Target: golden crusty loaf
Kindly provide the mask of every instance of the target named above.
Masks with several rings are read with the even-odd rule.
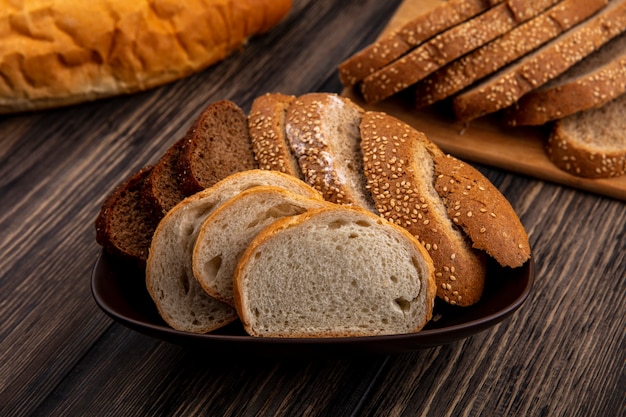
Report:
[[[305,197],[276,186],[259,186],[245,191],[227,201],[219,207],[203,222],[195,244],[192,261],[193,271],[195,278],[209,295],[227,304],[234,306],[232,285],[234,270],[242,254],[255,236],[264,228],[280,218],[300,214],[308,210],[331,205],[317,193]]]
[[[248,119],[249,131],[255,158],[260,169],[275,170],[297,177],[302,178],[298,162],[290,148],[286,135],[285,124],[287,109],[291,103],[295,100],[295,96],[278,93],[268,93],[258,97],[253,101]]]
[[[287,137],[292,150],[299,162],[304,179],[322,194],[326,200],[340,204],[355,204],[365,208],[373,208],[373,203],[366,189],[362,169],[362,157],[359,144],[360,138],[359,126],[363,109],[348,99],[332,93],[310,93],[299,96],[287,109],[286,127]]]
[[[422,246],[408,232],[361,208],[333,205],[333,207],[307,211],[303,214],[278,220],[260,232],[252,241],[242,256],[234,276],[235,305],[245,329],[252,336],[273,337],[334,337],[367,336],[418,332],[431,319],[435,295],[432,262]]]
[[[562,118],[580,111],[599,107],[626,92],[626,31],[603,46],[597,51],[571,68],[563,74],[540,88],[534,90],[525,95],[507,111],[507,121],[512,125],[540,125],[550,121]]]
[[[267,31],[281,20],[290,10],[292,0],[190,0],[183,2],[175,0],[97,0],[83,1],[61,0],[51,1],[35,0],[26,2],[3,2],[0,14],[0,67],[0,113],[39,109],[71,104],[124,93],[130,93],[160,85],[194,73],[222,59],[245,43],[250,36]]]
[[[397,30],[387,36],[383,37],[346,60],[339,65],[338,70],[340,80],[345,87],[349,87],[355,85],[372,73],[395,60],[425,41],[441,32],[483,12],[495,4],[502,2],[504,0],[420,0],[420,8],[424,13],[412,19]]]
[[[404,90],[450,62],[500,36],[561,0],[538,0],[533,2],[517,1],[504,2],[469,20],[451,28],[439,34],[395,61],[368,76],[361,82],[360,89],[364,100],[369,103],[376,103]]]
[[[261,185],[276,185],[297,193],[314,198],[320,194],[303,182],[291,176],[274,171],[250,170],[229,176],[211,187],[188,197],[173,207],[160,222],[153,235],[146,267],[146,286],[161,316],[167,324],[178,330],[199,333],[205,333],[223,326],[236,319],[236,313],[233,308],[209,296],[202,288],[193,275],[192,263],[194,246],[202,224],[209,215],[222,204],[243,191]]]
[[[447,302],[464,306],[476,303],[481,298],[486,273],[484,251],[488,253],[503,265],[514,267],[522,265],[530,256],[530,249],[526,233],[517,216],[508,202],[492,184],[474,168],[446,155],[422,133],[389,115],[377,112],[366,112],[362,119],[361,128],[364,169],[368,184],[378,210],[383,217],[407,229],[425,246],[432,258],[435,266],[438,296]]]
[[[626,0],[611,0],[608,5],[596,14],[535,51],[503,69],[453,99],[454,112],[459,120],[466,121],[503,109],[513,104],[525,94],[541,86],[555,78],[626,30]]]
[[[456,60],[417,83],[415,87],[416,107],[421,108],[451,96],[474,83],[553,39],[607,5],[608,0],[564,0],[528,21],[483,46]]]
[[[626,93],[601,107],[580,112],[556,121],[546,145],[547,154],[552,162],[561,169],[574,175],[589,178],[605,178],[626,175]]]

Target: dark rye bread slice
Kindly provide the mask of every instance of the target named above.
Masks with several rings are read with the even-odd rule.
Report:
[[[626,92],[626,32],[603,46],[597,51],[574,66],[560,76],[538,89],[532,91],[521,98],[507,113],[507,120],[510,125],[540,125],[581,111],[599,107],[621,95]]]
[[[532,53],[504,68],[480,83],[457,96],[453,100],[454,112],[459,120],[468,121],[511,106],[524,95],[562,74],[574,65],[626,30],[626,0],[611,0],[607,6],[596,14]]]
[[[496,5],[485,12],[440,34],[388,65],[369,75],[361,82],[360,89],[364,100],[368,103],[376,103],[404,90],[445,65],[502,35],[546,9],[559,2],[559,0],[537,0],[533,2],[516,1],[506,2]]]
[[[374,211],[374,204],[366,188],[366,181],[362,172],[363,163],[360,147],[360,137],[359,126],[363,109],[348,99],[332,93],[308,93],[297,98],[289,107],[287,112],[286,127],[287,136],[290,146],[297,158],[305,181],[319,191],[326,200],[339,204],[352,204]]]
[[[591,178],[605,178],[626,175],[626,93],[599,108],[580,112],[556,121],[546,146],[547,155],[556,166],[565,171],[577,176]]]
[[[441,32],[483,12],[495,4],[502,2],[504,0],[419,0],[420,8],[424,12],[412,19],[397,30],[373,43],[341,63],[338,68],[338,72],[341,83],[346,87],[353,86],[377,70],[392,62],[425,41]]]
[[[415,85],[416,108],[422,108],[451,96],[539,47],[595,13],[607,4],[609,0],[565,0],[500,37],[456,60],[430,75]]]
[[[183,138],[174,143],[157,162],[146,179],[143,188],[142,193],[146,206],[156,221],[160,220],[168,211],[188,195],[182,191],[181,182],[181,176],[179,170],[179,159],[186,140]]]
[[[186,134],[185,141],[179,161],[179,168],[182,190],[185,194],[189,195],[211,186],[231,174],[238,172],[256,168],[257,164],[254,158],[248,130],[247,115],[234,102],[223,100],[211,104],[204,110]]]
[[[158,223],[149,213],[142,196],[142,190],[144,182],[152,170],[152,166],[147,166],[134,173],[114,189],[105,200],[95,222],[96,240],[103,248],[105,252],[131,262],[143,268],[147,259],[151,240]]]
[[[258,97],[253,101],[248,119],[249,131],[254,154],[260,169],[275,170],[297,177],[302,178],[298,162],[291,150],[286,135],[285,126],[287,109],[296,97],[279,93],[268,93]]]
[[[364,171],[378,210],[383,217],[405,228],[420,240],[431,256],[435,265],[438,296],[447,302],[465,306],[473,304],[481,298],[486,271],[484,251],[504,266],[519,267],[530,257],[530,248],[526,232],[510,204],[491,182],[471,166],[445,154],[423,134],[391,116],[376,112],[365,112],[361,124],[362,146],[364,157]]]

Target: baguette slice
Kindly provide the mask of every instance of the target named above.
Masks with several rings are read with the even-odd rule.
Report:
[[[435,295],[432,262],[422,246],[406,231],[363,209],[349,206],[334,207],[308,211],[301,215],[278,220],[258,234],[244,253],[236,269],[234,281],[235,304],[246,331],[253,336],[276,337],[335,337],[366,336],[418,332],[431,319]]]
[[[556,119],[560,119],[580,111],[597,108],[612,100],[626,92],[626,33],[622,33],[588,57],[571,68],[563,74],[540,88],[532,91],[521,98],[507,113],[507,118],[510,125],[540,125]]]
[[[287,108],[295,100],[295,96],[278,93],[268,93],[258,97],[253,101],[248,121],[253,150],[256,161],[261,169],[276,170],[302,179],[298,162],[291,150],[286,135],[285,127]]]
[[[456,60],[417,83],[415,87],[416,107],[422,108],[453,95],[481,79],[495,72],[506,65],[534,50],[595,13],[607,4],[609,0],[564,0],[537,16],[483,46]]]
[[[311,198],[319,198],[319,193],[303,182],[291,176],[274,171],[252,170],[231,175],[213,186],[186,198],[169,211],[159,223],[153,237],[146,266],[146,286],[161,316],[168,325],[178,330],[199,333],[205,333],[226,325],[237,318],[235,310],[231,307],[214,299],[207,294],[193,276],[192,263],[193,249],[203,221],[221,204],[243,191],[261,185],[276,185]]]
[[[469,121],[476,118],[511,106],[525,94],[540,87],[558,76],[614,38],[626,30],[626,0],[611,0],[607,6],[601,11],[537,50],[505,68],[473,87],[457,96],[453,100],[454,113],[460,121]]]
[[[412,19],[397,30],[387,36],[381,38],[341,63],[338,68],[338,72],[341,83],[346,87],[353,86],[377,70],[392,62],[420,44],[439,33],[479,14],[503,0],[420,0],[420,9],[425,12]]]
[[[288,108],[286,126],[287,137],[292,150],[298,159],[301,170],[306,181],[321,193],[326,200],[339,204],[353,204],[373,210],[373,203],[365,185],[365,179],[362,173],[362,157],[359,144],[359,124],[363,110],[348,99],[332,93],[308,93],[297,98]]]
[[[213,185],[224,178],[234,173],[257,168],[249,136],[247,116],[234,102],[223,100],[211,104],[207,106],[188,131],[185,137],[185,141],[179,161],[179,170],[181,177],[181,185],[183,193],[190,195]]]
[[[546,146],[547,154],[552,162],[559,168],[576,176],[591,178],[605,178],[626,175],[626,93],[599,108],[580,112],[556,121]]]
[[[561,0],[537,0],[533,2],[512,1],[499,4],[491,8],[484,13],[441,33],[397,60],[366,77],[361,84],[360,89],[364,100],[368,103],[376,103],[404,90],[450,62],[502,35]]]
[[[320,208],[332,204],[323,200],[318,193],[315,198],[305,197],[275,186],[259,186],[243,192],[220,206],[203,222],[197,238],[193,254],[193,272],[196,279],[207,293],[217,299],[234,307],[233,290],[233,277],[235,268],[240,257],[254,237],[264,228],[278,219],[303,213],[309,209]]]

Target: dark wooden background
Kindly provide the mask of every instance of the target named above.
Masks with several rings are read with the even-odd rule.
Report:
[[[135,169],[156,161],[169,145],[182,136],[199,112],[212,101],[231,99],[247,111],[254,97],[269,91],[297,94],[315,91],[341,91],[335,68],[341,61],[376,38],[400,1],[354,0],[296,0],[289,18],[267,35],[252,39],[245,49],[200,74],[148,92],[61,109],[0,117],[0,415],[241,416],[626,416],[625,330],[626,208],[623,202],[482,166],[476,166],[508,197],[528,231],[537,265],[537,282],[529,299],[510,319],[470,338],[446,345],[395,356],[285,360],[280,358],[222,358],[208,352],[165,343],[134,332],[112,321],[96,306],[90,291],[90,273],[100,249],[96,243],[93,222],[106,195]]]

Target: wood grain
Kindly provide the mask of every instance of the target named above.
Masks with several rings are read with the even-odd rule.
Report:
[[[626,210],[623,202],[478,163],[474,164],[507,196],[529,233],[538,275],[532,295],[519,311],[500,325],[467,339],[452,344],[395,356],[309,358],[287,361],[281,358],[219,357],[210,352],[164,343],[134,332],[112,321],[98,309],[89,292],[90,273],[98,253],[93,223],[104,198],[121,181],[142,165],[152,163],[183,133],[207,104],[227,97],[247,110],[253,98],[269,90],[295,94],[312,91],[342,91],[336,76],[336,64],[374,40],[393,15],[400,1],[349,0],[344,2],[296,0],[288,20],[267,35],[252,40],[243,50],[204,72],[149,92],[66,108],[35,113],[0,116],[0,376],[0,415],[15,416],[164,416],[453,416],[476,415],[511,416],[547,415],[616,417],[625,415],[624,386],[626,375],[625,299],[621,295],[626,288]]]

